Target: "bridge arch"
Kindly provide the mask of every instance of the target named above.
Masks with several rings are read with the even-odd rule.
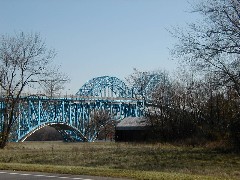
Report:
[[[91,79],[82,86],[77,93],[77,97],[72,95],[70,98],[64,97],[52,97],[33,95],[20,97],[16,111],[14,124],[8,141],[20,142],[24,141],[35,132],[40,129],[47,126],[53,127],[58,130],[67,141],[88,141],[90,142],[95,140],[96,128],[89,132],[89,126],[92,120],[91,113],[96,110],[107,110],[113,120],[120,120],[129,116],[136,117],[140,117],[144,115],[145,101],[141,99],[133,97],[133,91],[127,87],[125,83],[116,77],[104,76]],[[4,117],[0,116],[0,130],[1,132],[1,127],[4,122]],[[4,103],[0,101],[0,106],[4,106]],[[107,98],[98,98],[104,96]],[[114,98],[108,98],[109,96]],[[108,92],[109,89],[110,95]]]
[[[142,97],[146,100],[151,100],[153,92],[155,92],[159,87],[164,86],[167,90],[170,86],[170,84],[169,77],[164,73],[156,73],[148,75],[147,75],[143,77],[142,78],[143,83],[142,84],[138,82],[132,86],[134,96],[138,96]]]
[[[119,79],[115,77],[107,76],[100,76],[102,77],[97,77],[90,80],[83,85],[76,94],[77,95],[82,96],[86,96],[105,97],[113,97],[128,98],[132,97],[132,95],[131,91],[124,82]]]
[[[146,98],[150,98],[150,96],[159,86],[163,86],[168,89],[170,86],[170,84],[169,77],[168,77],[163,73],[158,73],[160,74],[156,74],[151,77],[148,83],[145,88],[145,96]]]
[[[71,142],[80,141],[87,141],[87,138],[76,128],[66,123],[55,123],[52,122],[48,123],[44,123],[32,129],[28,132],[26,132],[19,140],[18,138],[18,142],[23,142],[29,137],[37,131],[47,126],[49,126],[55,128],[62,136],[65,141],[73,141]]]

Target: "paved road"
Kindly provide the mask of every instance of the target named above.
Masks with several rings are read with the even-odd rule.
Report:
[[[60,174],[41,173],[37,172],[28,172],[14,171],[10,171],[0,170],[0,180],[59,180],[63,179],[68,180],[124,180],[122,179],[116,178],[100,177],[92,176],[78,175]]]

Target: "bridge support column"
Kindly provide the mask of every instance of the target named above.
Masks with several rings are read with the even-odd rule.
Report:
[[[62,122],[65,122],[65,106],[64,108],[65,104],[64,99],[62,102]]]
[[[68,106],[69,104],[69,122],[71,126],[72,124],[72,111],[71,102],[69,102]]]
[[[41,121],[41,103],[39,99],[38,104],[38,125],[40,125]]]

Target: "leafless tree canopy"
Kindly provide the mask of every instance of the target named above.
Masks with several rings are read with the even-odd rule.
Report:
[[[22,32],[18,34],[14,36],[5,35],[1,36],[0,41],[0,78],[1,96],[4,101],[5,107],[2,112],[4,116],[4,122],[1,128],[2,130],[0,137],[0,147],[3,148],[6,144],[11,128],[14,123],[16,118],[13,118],[16,116],[15,111],[16,106],[23,91],[27,86],[30,86],[42,79],[48,77],[46,76],[49,72],[49,66],[52,60],[55,56],[55,51],[47,48],[45,44],[38,33],[34,33],[27,34]]]
[[[65,84],[69,82],[70,81],[69,77],[65,74],[61,72],[60,72],[59,68],[53,68],[48,74],[47,72],[47,76],[39,81],[39,83],[42,89],[43,89],[43,93],[51,98],[55,95],[59,95],[64,88]]]
[[[211,72],[214,74],[215,84],[220,86],[225,85],[234,87],[240,96],[240,85],[239,72],[240,62],[239,58],[240,54],[240,0],[202,0],[193,6],[193,12],[202,14],[203,22],[192,23],[188,25],[188,29],[175,28],[171,33],[179,40],[172,52],[177,58],[183,59],[190,64],[196,69],[201,71],[202,73]]]
[[[165,86],[169,86],[169,78],[170,80],[169,74],[165,71],[158,70],[154,71],[143,71],[145,72],[140,71],[135,68],[134,67],[134,72],[131,74],[126,78],[127,82],[132,89],[133,94],[134,96],[144,98],[149,100],[153,98],[154,95],[155,97],[156,90],[163,87],[164,85],[166,89],[168,88]]]
[[[45,44],[41,39],[39,34],[30,34],[20,33],[13,37],[9,36],[2,36],[0,42],[0,85],[3,91],[3,95],[7,97],[11,97],[11,98],[15,96],[19,97],[21,93],[25,87],[39,81],[41,77],[46,77],[47,67],[55,56],[54,50],[48,50]]]
[[[87,128],[87,134],[91,134],[91,136],[95,136],[98,138],[103,138],[106,140],[108,136],[112,136],[109,138],[111,139],[115,131],[115,127],[116,121],[112,119],[110,114],[109,111],[101,109],[97,110],[96,110],[92,112],[91,113],[91,117],[90,122]]]

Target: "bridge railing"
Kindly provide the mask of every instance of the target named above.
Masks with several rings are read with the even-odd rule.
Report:
[[[133,98],[114,97],[107,97],[91,96],[87,96],[71,95],[59,95],[49,96],[42,94],[34,94],[22,93],[20,98],[32,98],[47,99],[51,99],[55,100],[59,99],[61,100],[65,99],[70,100],[103,100],[124,101],[128,101],[126,100],[133,101],[139,101],[143,100],[143,99],[139,97]],[[2,98],[4,98],[3,96]]]

